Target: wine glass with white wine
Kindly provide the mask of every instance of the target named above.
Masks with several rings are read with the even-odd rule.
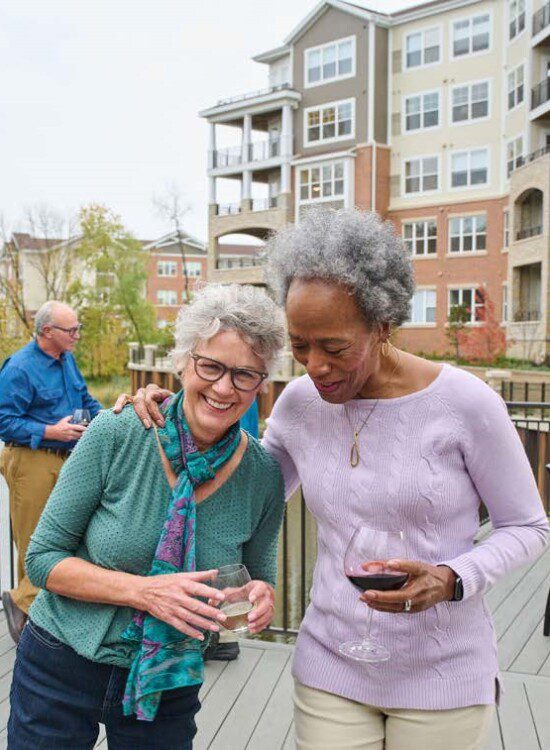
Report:
[[[216,578],[212,581],[211,585],[225,593],[225,600],[220,604],[220,608],[227,618],[223,625],[225,629],[233,632],[238,635],[243,635],[249,632],[248,614],[254,606],[249,600],[251,585],[251,577],[246,567],[242,564],[234,564],[219,567]]]

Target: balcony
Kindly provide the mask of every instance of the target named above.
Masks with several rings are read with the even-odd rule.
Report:
[[[542,234],[543,230],[542,225],[537,225],[523,228],[516,233],[516,240],[519,241],[534,237]]]
[[[283,139],[279,137],[271,139],[253,142],[244,147],[240,146],[214,150],[209,152],[209,163],[210,169],[220,169],[258,162],[264,162],[281,157],[283,152],[282,145]],[[292,144],[289,144],[289,148],[286,153],[291,153]]]
[[[550,77],[547,77],[531,89],[531,109],[529,117],[531,121],[550,121]]]
[[[533,28],[532,45],[533,47],[550,45],[550,2],[547,2],[544,6],[537,11],[533,16]]]
[[[252,268],[265,265],[266,260],[264,256],[260,254],[255,255],[245,256],[232,258],[230,257],[220,257],[217,259],[216,268],[220,270],[243,268]]]
[[[216,104],[217,107],[223,106],[252,99],[263,98],[278,92],[283,91],[292,90],[292,87],[290,83],[285,83],[270,87],[267,88],[241,94],[231,97],[218,100]]]
[[[536,309],[519,309],[514,312],[513,318],[513,322],[536,322],[540,321],[541,317],[541,313],[540,309],[534,308]]]
[[[230,122],[233,118],[242,116],[243,113],[248,112],[253,108],[255,113],[264,113],[280,109],[284,103],[289,104],[296,107],[301,100],[301,94],[293,89],[291,83],[285,83],[218,100],[214,106],[201,111],[199,115],[217,122]]]

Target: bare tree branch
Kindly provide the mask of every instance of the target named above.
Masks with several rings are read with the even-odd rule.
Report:
[[[184,235],[182,228],[183,217],[191,210],[189,204],[184,205],[181,194],[177,185],[174,183],[167,188],[165,193],[161,196],[153,196],[153,203],[156,208],[159,215],[170,222],[176,235],[178,248],[181,256],[183,268],[184,282],[184,291],[186,303],[190,303],[191,299],[189,287],[189,279],[185,252]]]

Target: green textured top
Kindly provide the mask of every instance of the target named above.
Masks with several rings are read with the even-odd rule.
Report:
[[[119,416],[105,410],[95,418],[66,462],[30,542],[26,562],[28,576],[35,585],[44,588],[51,570],[64,558],[76,556],[108,569],[143,575],[148,573],[160,535],[171,493],[160,458],[153,430],[146,431],[132,409],[125,409]],[[196,569],[203,570],[239,562],[246,564],[252,578],[275,584],[278,534],[283,513],[284,495],[283,481],[278,465],[250,435],[247,448],[238,467],[224,484],[196,506]],[[129,646],[120,639],[133,614],[132,608],[77,601],[42,589],[31,608],[30,618],[85,658],[129,668],[131,661]]]

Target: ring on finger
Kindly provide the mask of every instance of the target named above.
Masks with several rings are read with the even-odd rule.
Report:
[[[412,607],[412,601],[411,599],[407,599],[404,603],[403,610],[405,612],[410,612]]]

